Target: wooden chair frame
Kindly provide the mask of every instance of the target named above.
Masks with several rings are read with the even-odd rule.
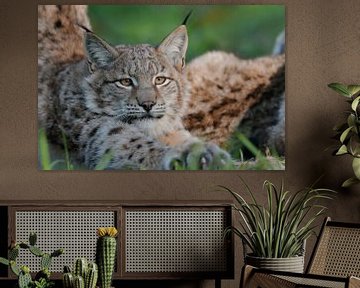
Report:
[[[326,237],[327,230],[332,227],[343,228],[356,231],[358,233],[360,230],[360,223],[353,223],[333,222],[328,216],[325,220],[308,265],[305,274],[297,273],[275,271],[257,268],[247,265],[243,267],[240,285],[241,288],[249,288],[258,287],[263,288],[282,287],[286,288],[295,287],[310,287],[353,288],[360,287],[360,269],[357,275],[339,275],[335,272],[332,276],[328,271],[326,276],[319,273],[323,268],[324,256],[321,254],[327,252],[323,242],[327,241]],[[359,255],[354,257],[358,259],[357,265],[360,261],[360,242],[357,250],[353,253],[358,253]]]

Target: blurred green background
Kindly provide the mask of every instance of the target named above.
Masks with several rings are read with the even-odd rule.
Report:
[[[189,46],[187,54],[188,61],[210,50],[220,50],[232,52],[243,58],[250,58],[270,54],[274,45],[276,37],[285,27],[285,6],[279,5],[159,5],[89,5],[89,13],[93,31],[112,44],[129,44],[146,43],[154,45],[159,44],[164,37],[181,24],[186,15],[192,10],[192,14],[188,22]]]

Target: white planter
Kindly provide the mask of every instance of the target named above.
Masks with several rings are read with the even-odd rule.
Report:
[[[302,273],[304,272],[304,256],[298,256],[286,258],[269,258],[255,257],[250,255],[246,255],[245,258],[245,263],[252,266],[259,268],[273,270],[278,271],[282,271]]]

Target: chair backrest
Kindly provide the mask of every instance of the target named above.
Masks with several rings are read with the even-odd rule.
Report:
[[[353,276],[360,277],[360,223],[353,223],[333,222],[330,218],[326,218],[321,230],[321,232],[310,260],[307,272],[313,274],[335,276]]]

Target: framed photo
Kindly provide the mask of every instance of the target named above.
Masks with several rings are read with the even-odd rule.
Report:
[[[115,5],[39,5],[38,10],[38,107],[39,138],[38,168],[43,170],[285,170],[285,7],[281,5]]]

